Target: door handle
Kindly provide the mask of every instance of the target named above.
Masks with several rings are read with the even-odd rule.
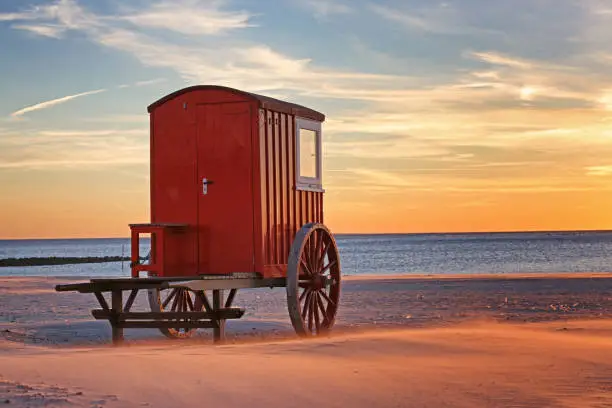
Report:
[[[206,195],[208,191],[208,186],[209,184],[213,184],[215,183],[211,180],[206,179],[208,178],[203,178],[202,181],[202,191],[204,195]]]

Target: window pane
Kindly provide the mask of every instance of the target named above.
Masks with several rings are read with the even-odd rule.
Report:
[[[315,178],[317,177],[317,161],[316,138],[316,132],[308,129],[300,129],[300,136],[299,134],[300,146],[299,150],[300,158],[300,176]]]

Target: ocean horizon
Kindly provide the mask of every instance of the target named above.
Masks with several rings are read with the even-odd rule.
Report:
[[[532,231],[498,232],[375,234],[351,233],[335,234],[340,253],[343,275],[377,274],[381,275],[398,274],[452,274],[513,273],[612,272],[612,230],[580,231]],[[40,239],[0,239],[0,259],[14,258],[85,257],[130,256],[130,238],[44,238]],[[88,277],[111,276],[129,276],[129,261],[101,263],[0,268],[0,276],[81,276]],[[149,239],[141,239],[141,253],[146,254],[149,247]]]
[[[436,232],[390,232],[386,233],[364,232],[350,232],[336,233],[332,231],[335,236],[378,236],[383,235],[387,236],[400,235],[404,236],[417,235],[484,235],[507,234],[524,234],[573,233],[612,233],[612,229],[585,229],[573,230],[562,229],[558,230],[524,230],[490,231],[458,231]],[[125,239],[130,240],[129,234],[128,236],[110,237],[42,237],[20,238],[0,238],[0,242],[5,241],[44,241],[67,240],[76,240]]]

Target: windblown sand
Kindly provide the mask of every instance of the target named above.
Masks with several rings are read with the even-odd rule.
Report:
[[[243,320],[228,322],[228,345],[212,346],[207,329],[190,341],[180,342],[167,340],[154,330],[126,330],[127,346],[117,348],[110,346],[109,324],[91,319],[89,310],[97,307],[94,296],[53,292],[53,286],[63,280],[39,278],[7,278],[0,282],[0,406],[7,401],[6,406],[149,407],[587,407],[612,407],[612,276],[583,277],[559,276],[535,279],[523,277],[392,278],[346,279],[336,329],[331,337],[306,340],[295,339],[289,323],[283,291],[262,289],[240,292],[236,302],[248,310]]]

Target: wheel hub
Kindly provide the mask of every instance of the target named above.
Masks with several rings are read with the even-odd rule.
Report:
[[[325,284],[325,278],[321,275],[319,274],[312,276],[310,284],[312,289],[315,290],[320,290],[324,288]]]

